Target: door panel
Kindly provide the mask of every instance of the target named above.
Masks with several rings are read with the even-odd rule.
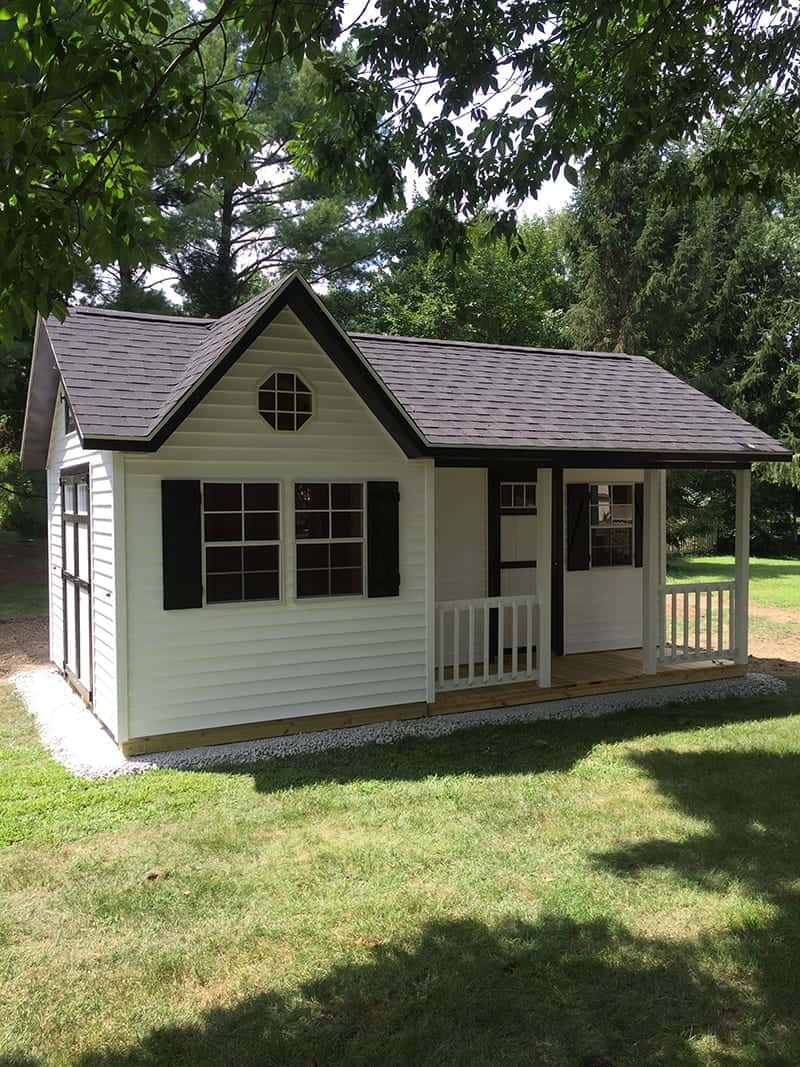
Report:
[[[510,563],[515,563],[534,560],[536,553],[537,523],[537,516],[529,514],[519,515],[501,512],[500,521],[500,564],[501,568]]]

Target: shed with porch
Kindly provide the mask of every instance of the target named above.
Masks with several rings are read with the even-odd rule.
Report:
[[[38,322],[23,442],[23,462],[48,471],[51,658],[128,753],[539,699],[742,672],[746,666],[750,467],[753,461],[790,459],[784,446],[645,358],[623,354],[547,350],[344,333],[303,279],[295,273],[221,320],[206,320],[73,308],[64,322]],[[665,583],[666,470],[713,467],[736,484],[736,581],[694,585]]]

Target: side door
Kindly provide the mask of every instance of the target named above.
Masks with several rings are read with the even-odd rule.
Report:
[[[92,703],[92,621],[90,483],[88,467],[62,470],[60,479],[62,539],[63,667],[66,677],[87,703]]]
[[[493,596],[512,596],[536,593],[537,512],[536,501],[536,481],[529,470],[490,471],[488,501],[488,534],[489,558],[488,595]],[[490,646],[492,658],[496,657],[498,649],[498,627],[497,610],[493,610],[492,632]],[[510,625],[511,610],[507,609],[508,618],[504,620],[504,653],[511,652]],[[523,643],[527,635],[523,632],[518,634],[518,639]]]

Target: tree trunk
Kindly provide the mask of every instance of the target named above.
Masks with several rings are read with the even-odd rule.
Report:
[[[223,193],[220,212],[220,228],[217,263],[218,306],[216,315],[221,316],[233,310],[238,305],[238,282],[236,271],[235,255],[232,248],[232,240],[235,217],[234,206],[234,187],[226,181],[223,186]]]

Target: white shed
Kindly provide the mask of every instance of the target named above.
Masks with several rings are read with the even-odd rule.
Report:
[[[51,658],[126,752],[557,697],[561,695],[661,683],[745,668],[747,648],[747,567],[749,466],[754,460],[791,458],[780,444],[649,361],[619,353],[584,353],[345,334],[299,274],[292,275],[223,319],[207,320],[74,308],[64,322],[37,323],[22,461],[48,470]],[[739,507],[738,580],[706,587],[664,584],[664,471],[690,466],[735,470]]]

